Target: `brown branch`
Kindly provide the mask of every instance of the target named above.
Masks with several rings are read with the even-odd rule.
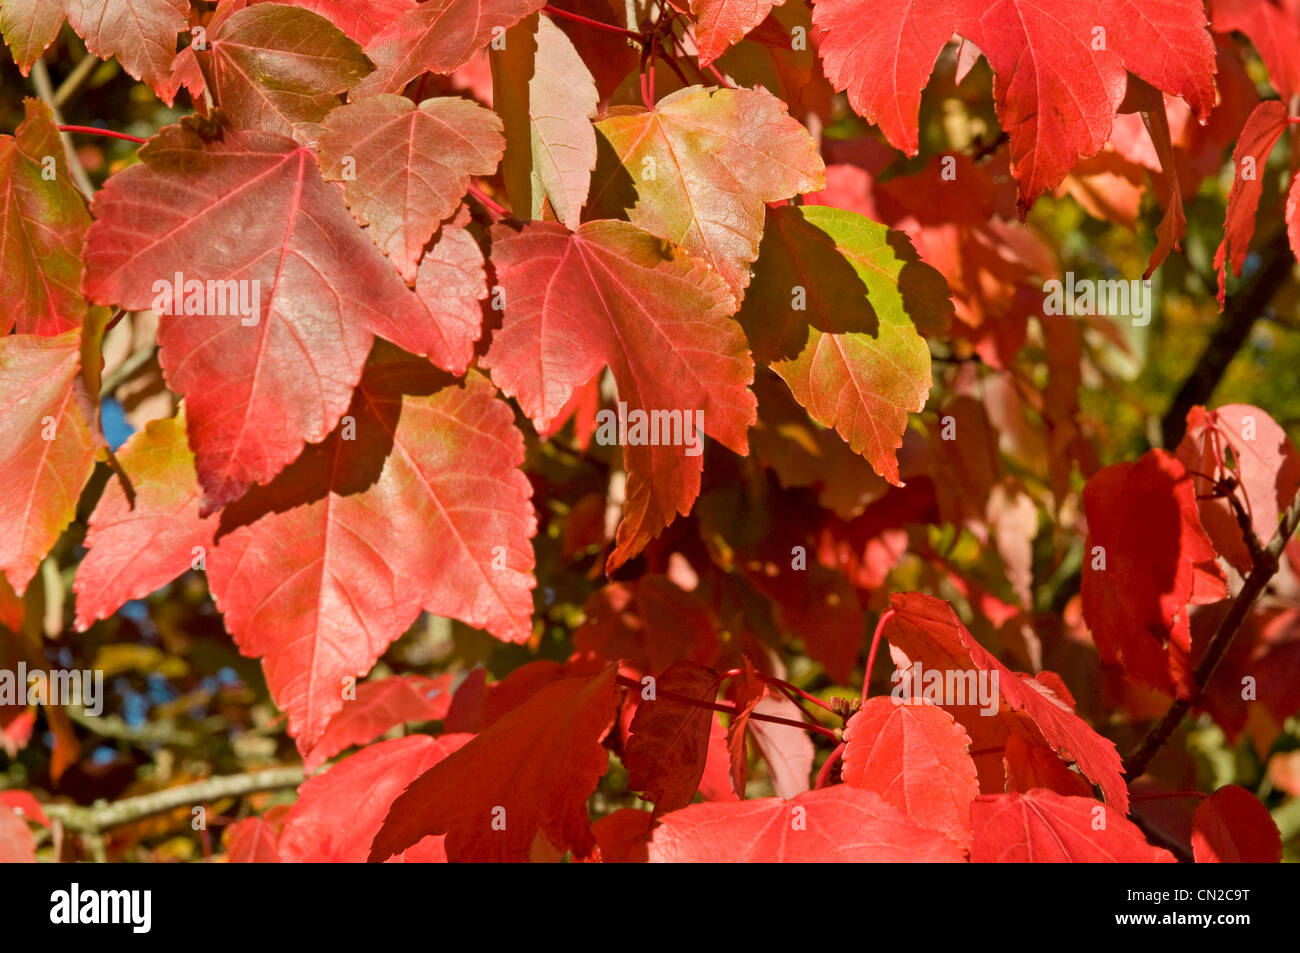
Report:
[[[1153,726],[1137,748],[1124,762],[1124,771],[1130,783],[1144,772],[1148,764],[1202,697],[1215,670],[1226,653],[1254,603],[1277,571],[1283,550],[1300,522],[1300,492],[1286,511],[1276,534],[1265,549],[1259,550],[1253,561],[1253,567],[1228,612],[1209,641],[1205,654],[1193,673],[1192,697],[1176,699],[1159,722]]]
[[[298,786],[305,777],[301,766],[264,769],[236,775],[220,776],[110,803],[102,802],[89,807],[60,804],[43,804],[42,809],[46,815],[70,830],[93,833],[182,807],[208,803],[224,798]]]
[[[1195,863],[1195,858],[1188,846],[1163,830],[1135,811],[1130,814],[1130,820],[1146,835],[1147,839],[1168,850],[1182,863]]]
[[[1163,446],[1168,449],[1176,446],[1184,432],[1187,413],[1195,406],[1207,403],[1239,350],[1249,337],[1255,324],[1290,273],[1294,262],[1284,230],[1279,229],[1260,250],[1261,263],[1248,283],[1230,300],[1197,363],[1176,394],[1161,420],[1161,434]]]

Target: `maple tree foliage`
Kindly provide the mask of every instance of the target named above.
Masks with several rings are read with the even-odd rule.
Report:
[[[0,674],[71,666],[107,677],[106,725],[88,700],[0,693],[0,861],[222,857],[231,862],[1276,862],[1297,857],[1300,735],[1300,463],[1293,392],[1243,387],[1227,371],[1263,313],[1276,336],[1293,330],[1300,227],[1300,2],[1269,0],[0,0],[6,59],[0,175]],[[195,833],[166,811],[217,800],[206,774],[233,775],[239,809]]]

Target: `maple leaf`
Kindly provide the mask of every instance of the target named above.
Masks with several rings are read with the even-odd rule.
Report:
[[[374,36],[366,48],[366,53],[376,65],[376,71],[363,83],[357,95],[366,96],[381,92],[398,92],[408,83],[425,72],[450,73],[463,65],[497,36],[522,19],[540,10],[546,0],[429,0],[395,20]]]
[[[646,844],[654,818],[651,812],[634,808],[623,808],[606,815],[593,823],[592,830],[598,846],[599,861],[603,863],[644,863],[648,860]]]
[[[589,216],[621,217],[707,261],[725,279],[738,301],[750,281],[749,266],[758,257],[766,203],[824,188],[824,164],[807,129],[788,115],[784,104],[764,89],[723,89],[692,86],[663,97],[652,110],[628,107],[611,109],[595,128],[618,161],[598,161],[589,204]]]
[[[199,517],[200,496],[192,453],[186,443],[184,411],[171,418],[152,422],[129,439],[118,455],[118,462],[129,478],[135,495],[129,498],[121,481],[115,479],[107,485],[89,519],[85,544],[89,550],[78,565],[73,587],[76,594],[76,626],[82,632],[97,619],[107,619],[128,600],[143,598],[190,568],[203,568],[218,527],[218,517]]]
[[[1267,0],[1212,0],[1211,5],[1213,30],[1225,33],[1236,31],[1242,32],[1250,39],[1266,65],[1270,80],[1285,100],[1300,92],[1300,24],[1297,19]]]
[[[1285,219],[1287,223],[1288,239],[1293,255],[1300,260],[1300,175],[1293,175],[1289,190],[1285,213]]]
[[[981,358],[993,367],[1007,368],[1025,342],[1030,315],[1042,318],[1042,280],[1059,272],[1056,255],[1033,227],[1009,220],[1015,216],[1015,180],[1011,177],[1008,151],[1003,148],[980,164],[963,155],[937,155],[917,175],[901,175],[880,183],[875,177],[890,159],[874,156],[878,144],[864,155],[861,141],[840,146],[826,142],[828,191],[808,197],[810,202],[853,210],[906,232],[924,261],[946,277],[955,310],[949,336],[970,341]]]
[[[473,176],[493,173],[505,149],[501,121],[493,112],[467,100],[454,97],[428,99],[417,105],[404,97],[384,93],[336,108],[326,116],[318,148],[322,174],[327,180],[341,181],[349,208],[409,284],[415,282],[417,262],[440,222],[457,210]]]
[[[285,862],[312,863],[358,863],[366,861],[371,843],[394,802],[412,782],[473,740],[469,734],[447,734],[434,738],[422,734],[384,741],[366,748],[302,783],[279,840],[279,851]],[[447,860],[442,837],[427,837],[388,861],[442,862]]]
[[[691,9],[696,19],[695,36],[700,66],[707,66],[741,40],[747,34],[765,20],[774,7],[782,4],[785,0],[690,0]]]
[[[1287,106],[1279,101],[1271,100],[1259,103],[1247,119],[1233,152],[1233,179],[1228,198],[1223,237],[1216,252],[1215,263],[1219,278],[1219,303],[1222,310],[1226,295],[1227,270],[1230,265],[1233,276],[1239,276],[1246,260],[1255,226],[1255,218],[1263,188],[1263,173],[1269,156],[1288,124]],[[1294,231],[1295,215],[1291,206],[1288,217]]]
[[[96,220],[86,235],[84,292],[95,302],[120,304],[125,309],[197,310],[202,313],[166,313],[159,322],[160,361],[169,386],[186,397],[188,426],[207,514],[242,495],[252,484],[266,484],[308,444],[324,440],[347,407],[376,332],[415,353],[429,354],[442,343],[427,311],[348,213],[338,189],[320,180],[313,155],[304,147],[274,133],[215,130],[190,120],[164,129],[139,151],[141,162],[111,177],[91,205]],[[212,315],[207,303],[186,309],[175,308],[177,274],[189,285],[195,281],[222,292]],[[257,313],[242,317],[226,298],[234,287],[257,307]]]
[[[1112,122],[1124,96],[1126,67],[1157,87],[1185,98],[1203,120],[1213,104],[1214,53],[1201,0],[1092,0],[1044,3],[1024,0],[896,0],[867,6],[848,0],[816,0],[812,22],[823,34],[821,49],[825,73],[838,90],[847,90],[854,110],[879,126],[894,146],[915,155],[920,96],[938,56],[955,30],[985,54],[994,72],[994,97],[1001,126],[1010,135],[1013,171],[1019,183],[1019,206],[1022,213],[1045,191],[1058,185],[1080,157],[1097,154],[1109,136]]]
[[[65,0],[69,22],[86,44],[88,51],[102,59],[113,58],[132,76],[149,84],[168,105],[172,105],[174,90],[170,83],[171,67],[176,54],[176,37],[188,28],[189,0]]]
[[[1163,450],[1151,450],[1136,462],[1120,462],[1096,472],[1084,487],[1083,500],[1088,525],[1082,584],[1083,613],[1103,661],[1120,662],[1131,677],[1157,688],[1184,696],[1190,691],[1188,603],[1205,604],[1227,597],[1227,588],[1211,541],[1200,524],[1194,482],[1177,457]]]
[[[83,200],[68,174],[63,146],[49,107],[37,99],[24,100],[25,118],[12,136],[0,136],[0,333],[56,335],[80,325],[88,308],[80,289],[82,273],[81,246],[91,221]]]
[[[934,331],[945,329],[953,311],[943,276],[920,261],[906,236],[850,211],[823,206],[770,208],[751,291],[737,316],[760,359],[767,359],[815,421],[834,429],[888,481],[901,486],[895,452],[901,446],[908,413],[923,409],[931,384],[929,351],[915,326]]]
[[[1143,276],[1147,280],[1174,249],[1182,249],[1181,240],[1186,231],[1187,225],[1178,168],[1172,145],[1168,119],[1162,101],[1157,96],[1157,104],[1142,113],[1144,122],[1154,144],[1170,188],[1170,194],[1166,211],[1157,227],[1157,241]]]
[[[347,36],[363,46],[371,41],[373,37],[399,17],[416,9],[419,0],[292,0],[292,5],[313,12],[329,20]]]
[[[801,728],[774,723],[750,717],[747,728],[759,753],[767,764],[769,778],[776,796],[787,799],[809,790],[811,769],[815,758],[815,751],[809,732]],[[798,706],[783,694],[769,693],[754,706],[754,713],[781,717],[797,722],[803,721],[804,717]],[[706,794],[706,800],[719,800]]]
[[[943,404],[938,413],[940,426],[931,430],[928,443],[932,456],[930,472],[934,481],[941,517],[954,525],[966,523],[983,524],[1001,468],[998,452],[998,435],[989,420],[982,401],[966,395],[960,395]],[[961,439],[951,439],[956,433]]]
[[[285,805],[278,805],[268,810],[264,815],[247,817],[233,823],[222,832],[222,842],[225,847],[228,863],[282,863],[278,845],[284,821],[291,809]]]
[[[711,705],[715,700],[720,679],[716,672],[687,661],[680,661],[668,667],[654,681],[656,696],[651,699],[640,698],[630,728],[630,735],[624,747],[623,761],[629,773],[628,789],[643,792],[646,799],[655,802],[655,816],[678,809],[691,803],[704,771],[713,713],[708,707],[689,705],[666,696],[658,697],[661,691],[689,697]]]
[[[538,691],[530,699],[411,783],[393,804],[372,845],[369,860],[382,860],[432,834],[446,834],[446,850],[449,861],[523,861],[536,835],[540,834],[559,851],[571,850],[578,860],[590,855],[595,846],[585,802],[607,768],[608,754],[599,742],[613,722],[617,705],[616,666],[612,666],[585,678],[562,679]]]
[[[790,800],[768,798],[730,803],[718,802],[696,804],[664,816],[652,832],[647,852],[650,862],[687,863],[743,862],[756,863],[803,862],[964,862],[966,854],[944,835],[921,827],[873,792],[846,785],[805,792]]]
[[[505,678],[490,685],[486,684],[486,672],[481,667],[472,671],[458,689],[444,723],[444,729],[450,731],[478,733],[489,727],[537,693],[540,689],[566,676],[566,666],[550,660],[542,659],[516,667]],[[576,674],[584,675],[603,668],[599,665],[596,669],[585,669]]]
[[[1253,568],[1253,558],[1228,498],[1212,496],[1213,484],[1199,474],[1232,476],[1258,545],[1267,546],[1278,530],[1280,513],[1290,504],[1300,486],[1300,456],[1286,432],[1264,410],[1250,405],[1232,404],[1210,411],[1198,406],[1188,412],[1186,433],[1175,452],[1196,482],[1200,520],[1217,553],[1225,558],[1244,576]]]
[[[705,540],[726,541],[710,548],[714,563],[727,572],[722,578],[734,581],[723,584],[733,588],[739,580],[772,605],[762,611],[787,638],[802,640],[808,653],[823,664],[831,678],[841,683],[849,680],[862,647],[864,618],[858,594],[833,561],[802,563],[797,547],[804,547],[804,554],[815,544],[807,524],[808,509],[786,496],[769,495],[758,501],[736,493],[714,494],[698,517]],[[747,603],[753,595],[737,593]]]
[[[678,661],[688,661],[702,667],[715,661],[718,651],[717,622],[697,594],[686,592],[663,575],[649,574],[640,577],[634,584],[612,583],[592,594],[583,606],[584,622],[573,634],[574,659],[616,661],[639,676],[663,671]]]
[[[1210,34],[1203,0],[1100,0],[1097,22],[1106,24],[1104,42],[1120,56],[1128,70],[1156,88],[1184,99],[1201,124],[1207,120],[1215,104],[1214,78],[1216,67],[1214,42]]]
[[[1192,821],[1191,844],[1196,863],[1281,863],[1283,847],[1278,828],[1267,808],[1249,791],[1237,785],[1224,785],[1199,804]]]
[[[34,64],[57,36],[66,17],[69,0],[5,0],[0,5],[0,30],[23,76],[27,76]]]
[[[411,723],[441,720],[447,716],[452,698],[450,689],[452,676],[448,674],[433,678],[409,674],[368,681],[356,687],[356,697],[345,702],[341,711],[332,718],[319,741],[304,753],[303,764],[305,772],[314,772],[335,755],[355,745],[364,745],[396,726]]]
[[[571,229],[578,227],[597,159],[596,133],[591,121],[599,100],[593,77],[570,40],[550,19],[534,14],[507,32],[504,51],[492,50],[493,106],[504,121],[507,133],[502,172],[512,205],[535,220],[543,217],[543,203],[548,203],[558,219]]]
[[[36,859],[36,842],[35,837],[23,817],[7,806],[0,804],[0,863],[34,863]]]
[[[918,152],[918,123],[921,95],[940,52],[953,34],[957,20],[957,0],[889,0],[868,5],[852,0],[815,0],[812,21],[820,36],[819,50],[825,75],[838,91],[846,91],[853,110],[879,127],[891,144],[912,156]]]
[[[748,767],[746,743],[746,728],[757,705],[768,693],[767,685],[758,676],[752,663],[746,656],[742,676],[732,692],[735,711],[729,721],[726,738],[730,759],[729,774],[733,792],[741,799],[745,798]]]
[[[919,661],[929,671],[984,672],[997,673],[997,689],[1004,704],[1016,713],[1022,713],[1038,734],[1065,759],[1074,761],[1087,777],[1101,787],[1109,805],[1127,814],[1128,794],[1122,775],[1121,761],[1113,743],[1099,735],[1042,681],[1010,671],[975,640],[946,602],[920,593],[904,593],[891,596],[893,615],[885,624],[884,634],[893,651],[903,652],[903,659],[894,658],[900,670]],[[964,707],[975,715],[965,719],[962,705],[953,711],[979,747],[975,725],[993,722],[970,702]]]
[[[482,251],[471,233],[460,224],[444,223],[432,245],[424,254],[418,269],[415,292],[433,320],[426,327],[430,333],[423,347],[432,362],[454,374],[463,374],[474,356],[475,344],[482,334],[483,318],[480,303],[488,297],[485,263]],[[399,328],[394,336],[405,336]],[[462,221],[459,212],[455,222]]]
[[[684,436],[687,423],[701,422],[703,430],[739,454],[747,453],[746,429],[756,420],[756,401],[747,386],[753,379],[753,365],[740,327],[728,316],[735,306],[723,282],[700,261],[675,255],[651,235],[625,222],[593,221],[572,232],[557,223],[528,223],[516,230],[500,225],[493,227],[491,259],[506,299],[503,322],[482,362],[506,396],[514,396],[540,433],[562,410],[574,391],[607,364],[612,370],[621,402],[644,413],[681,411]],[[628,444],[623,451],[628,474],[627,500],[607,572],[621,566],[679,514],[687,513],[698,494],[702,457],[685,446]]]
[[[536,529],[528,481],[516,468],[523,461],[524,445],[509,410],[482,375],[472,374],[458,387],[426,364],[385,347],[376,350],[343,425],[322,444],[311,446],[269,486],[256,489],[223,511],[217,550],[209,561],[209,585],[228,629],[244,653],[262,658],[272,696],[289,715],[289,732],[305,747],[316,743],[342,704],[343,679],[367,672],[385,648],[413,623],[422,609],[484,628],[502,639],[523,641],[530,633],[533,556],[529,542]]]
[[[842,777],[845,784],[877,792],[883,799],[920,826],[945,833],[961,846],[969,849],[971,841],[970,803],[980,794],[975,766],[969,755],[970,739],[963,727],[944,709],[929,703],[900,704],[888,697],[869,698],[850,720],[845,730]]]
[[[983,51],[995,74],[994,95],[1000,123],[1010,138],[1012,170],[1019,183],[1018,205],[1023,212],[1045,191],[1059,184],[1079,156],[1097,153],[1109,137],[1112,121],[1123,97],[1125,85],[1124,66],[1116,52],[1096,42],[1096,29],[1104,29],[1106,35],[1122,32],[1122,24],[1100,27],[1095,5],[1071,0],[1040,7],[1028,0],[998,0],[991,4],[967,2],[967,17],[959,29]]]
[[[1062,795],[1088,797],[1092,796],[1092,786],[1084,776],[1067,768],[1056,753],[1049,746],[1031,743],[1013,732],[1007,737],[1003,754],[1006,777],[1006,790],[1011,791],[1027,792],[1035,788],[1046,788]]]
[[[81,375],[80,331],[75,329],[52,338],[18,334],[0,337],[0,405],[7,409],[0,416],[0,445],[6,449],[0,461],[0,484],[6,488],[0,503],[0,570],[20,597],[43,559],[75,515],[78,498],[93,469],[97,447],[92,400]]]
[[[10,789],[0,793],[0,804],[10,809],[19,817],[47,828],[52,826],[49,818],[45,813],[41,805],[30,792],[18,789]]]
[[[200,57],[205,79],[225,114],[237,128],[265,130],[294,138],[305,144],[314,144],[320,136],[320,123],[339,104],[337,95],[351,91],[372,68],[360,46],[324,17],[304,9],[277,4],[259,4],[234,13],[220,27],[205,56]]]
[[[1002,863],[1117,862],[1132,863],[1175,862],[1174,856],[1164,849],[1150,846],[1136,825],[1123,816],[1090,798],[1064,796],[1042,788],[1027,792],[980,796],[973,804],[974,841],[970,861],[977,863]]]

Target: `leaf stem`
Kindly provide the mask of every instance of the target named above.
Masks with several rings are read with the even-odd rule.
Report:
[[[140,144],[147,143],[147,139],[120,132],[94,127],[75,125],[62,125],[58,126],[60,132],[89,134],[124,140]]]
[[[512,217],[510,212],[490,197],[480,189],[471,183],[468,188],[468,194],[471,196],[493,215],[501,219]]]
[[[716,67],[713,63],[709,63],[707,68],[724,88],[734,89],[737,87],[728,80]]]
[[[703,708],[734,716],[739,712],[733,703],[709,702],[656,687],[656,696],[699,708]],[[833,731],[823,726],[754,711],[750,713],[749,719],[798,728],[825,736],[839,743],[839,739]],[[617,679],[620,684],[630,688],[640,689],[643,685],[640,681],[620,674]]]
[[[816,789],[822,789],[828,784],[831,773],[836,763],[840,761],[846,747],[845,743],[841,741],[837,746],[830,754],[820,769],[818,773],[814,787]]]
[[[881,615],[874,633],[867,660],[861,696],[863,704],[867,700],[869,692],[869,685],[876,655],[885,625],[896,614],[892,608]]]
[[[639,33],[589,18],[572,12],[548,5],[543,7],[543,11],[551,16],[564,18],[594,28],[617,34],[638,41],[643,41],[644,37]]]
[[[835,709],[828,703],[822,699],[803,690],[783,679],[759,673],[759,679],[767,684],[780,688],[788,694],[793,694],[820,707],[828,712],[835,714]]]

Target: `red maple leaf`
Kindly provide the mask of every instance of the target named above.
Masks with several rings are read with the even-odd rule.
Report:
[[[572,232],[555,223],[530,223],[518,229],[495,226],[491,258],[505,295],[505,317],[482,363],[505,394],[515,397],[539,431],[546,429],[576,389],[609,364],[628,412],[677,412],[683,429],[702,420],[703,430],[738,453],[747,453],[746,429],[755,419],[756,402],[748,387],[754,370],[741,328],[728,316],[736,306],[721,279],[698,260],[671,255],[655,237],[625,222],[594,221]],[[683,443],[651,445],[629,441],[623,450],[629,475],[626,504],[615,547],[606,564],[610,572],[630,559],[679,514],[688,512],[699,491],[702,456]]]
[[[1174,856],[1164,849],[1151,846],[1136,825],[1117,812],[1090,798],[1064,796],[1042,788],[1028,792],[980,796],[971,808],[975,835],[970,859],[976,863],[1004,863],[1115,862],[1134,863],[1175,862]]]
[[[1191,839],[1194,858],[1199,863],[1280,863],[1282,859],[1282,840],[1277,826],[1268,810],[1253,793],[1237,785],[1225,785],[1200,803],[1194,815]]]
[[[842,784],[829,788],[807,792],[789,800],[769,798],[731,803],[717,802],[693,805],[667,815],[654,827],[647,847],[650,862],[699,863],[734,862],[767,863],[790,862],[964,862],[966,853],[944,835],[921,827],[873,792]]]
[[[969,732],[976,747],[982,746],[981,738],[991,730],[998,736],[1027,726],[1065,759],[1076,763],[1088,778],[1101,787],[1109,804],[1123,814],[1128,810],[1128,797],[1119,757],[1113,743],[1098,734],[1043,682],[1008,669],[977,643],[947,603],[920,593],[902,593],[890,597],[894,614],[885,622],[884,633],[894,651],[903,655],[894,659],[902,677],[908,667],[919,663],[929,671],[996,674],[1000,705],[993,718],[973,700],[947,706]]]
[[[970,805],[979,792],[975,766],[969,755],[970,737],[945,709],[929,703],[899,703],[892,698],[870,698],[847,724],[842,775],[844,783],[879,793],[883,799],[921,826],[944,833],[965,848],[971,846]]]
[[[427,834],[446,834],[446,850],[449,861],[523,861],[535,839],[539,834],[559,851],[571,850],[579,860],[590,854],[594,847],[585,801],[607,768],[608,755],[600,743],[613,721],[617,702],[616,667],[610,666],[602,672],[583,678],[562,679],[544,688],[456,752],[414,780],[394,802],[371,847],[369,860],[382,860],[417,843]]]
[[[1190,691],[1188,604],[1207,604],[1227,596],[1226,581],[1215,560],[1216,553],[1200,522],[1194,482],[1178,458],[1163,450],[1151,450],[1138,461],[1115,464],[1096,473],[1084,488],[1083,498],[1088,524],[1082,583],[1083,613],[1103,660],[1122,664],[1129,675],[1151,686],[1183,695]]]
[[[654,802],[656,816],[689,805],[699,787],[705,766],[713,715],[709,707],[715,699],[720,680],[716,672],[683,660],[671,666],[654,679],[655,697],[639,699],[622,758],[629,772],[628,789],[643,791],[646,798]],[[706,704],[697,706],[678,701],[660,691],[695,699]]]

